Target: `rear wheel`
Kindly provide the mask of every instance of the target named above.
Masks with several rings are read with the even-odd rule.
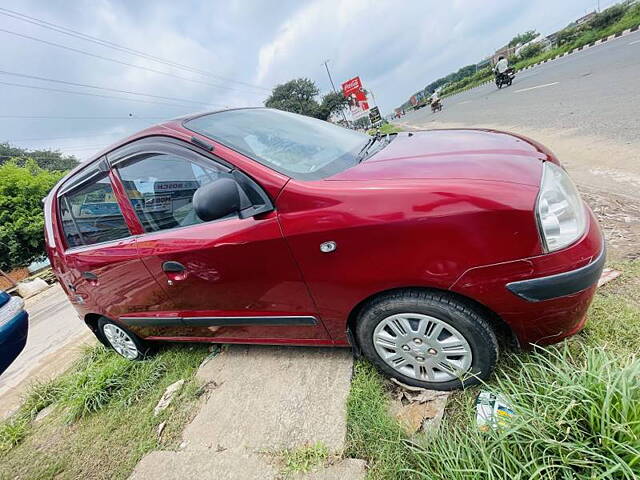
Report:
[[[110,320],[104,317],[99,320],[98,325],[101,333],[109,346],[120,355],[130,360],[140,360],[145,358],[151,351],[150,347],[134,333],[122,326],[116,324]]]
[[[495,333],[482,312],[473,305],[444,292],[435,292],[408,290],[397,292],[374,299],[366,305],[359,316],[356,333],[359,344],[365,356],[386,374],[407,384],[435,390],[449,390],[471,386],[488,377],[494,368],[498,355],[498,345]]]

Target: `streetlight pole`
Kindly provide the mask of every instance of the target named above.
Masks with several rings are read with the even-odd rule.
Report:
[[[337,91],[334,83],[329,70],[328,65],[329,60],[328,59],[323,62],[323,64],[326,69],[331,85],[335,94],[339,93]],[[341,108],[341,112],[344,120],[348,126],[348,122],[343,108]]]

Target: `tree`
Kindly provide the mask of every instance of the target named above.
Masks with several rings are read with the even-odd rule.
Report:
[[[328,120],[332,114],[339,112],[347,106],[347,100],[342,93],[338,92],[331,92],[323,96],[322,101],[319,107],[318,116],[317,118],[324,120]]]
[[[347,101],[341,93],[337,92],[332,92],[323,96],[320,104],[316,99],[319,93],[319,89],[312,80],[304,78],[299,78],[277,86],[273,90],[270,96],[265,102],[265,106],[291,112],[318,118],[322,120],[328,120],[332,114],[340,110],[346,106]]]
[[[523,33],[519,34],[512,38],[508,45],[509,47],[513,47],[519,44],[524,44],[532,40],[540,34],[534,30],[530,30]]]
[[[595,15],[588,23],[589,28],[597,29],[601,29],[609,26],[618,21],[626,12],[628,6],[622,5],[614,5]]]
[[[33,159],[29,159],[24,162],[24,166],[20,166],[14,161],[6,162],[0,166],[0,268],[9,270],[15,267],[27,265],[45,254],[43,233],[44,223],[42,200],[61,177],[64,172],[53,172],[40,168]]]
[[[34,159],[38,166],[46,170],[55,171],[67,171],[74,167],[78,164],[78,160],[73,156],[64,156],[58,151],[53,151],[48,149],[42,150],[26,150],[22,148],[12,146],[7,143],[0,143],[0,165],[13,160],[17,165],[24,166],[28,158]]]
[[[319,113],[320,106],[315,98],[319,93],[319,89],[312,80],[305,78],[298,78],[276,86],[269,97],[265,102],[265,106],[299,114],[316,117]]]

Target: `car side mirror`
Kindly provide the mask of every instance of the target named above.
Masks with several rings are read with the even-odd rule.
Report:
[[[234,179],[226,177],[221,177],[198,188],[193,196],[193,205],[196,215],[203,221],[210,221],[222,218],[233,213],[239,212],[240,208],[240,204],[239,185]]]

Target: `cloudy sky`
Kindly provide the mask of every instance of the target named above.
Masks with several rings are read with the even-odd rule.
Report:
[[[463,66],[480,60],[521,32],[532,28],[548,35],[595,7],[595,0],[439,0],[225,0],[185,0],[181,2],[153,0],[4,0],[0,5],[0,140],[28,148],[49,147],[85,159],[108,144],[160,120],[191,112],[230,106],[261,105],[272,87],[295,77],[311,77],[325,93],[331,88],[322,62],[327,59],[336,85],[358,74],[384,112],[388,112],[430,82]],[[614,1],[600,0],[601,8]]]

